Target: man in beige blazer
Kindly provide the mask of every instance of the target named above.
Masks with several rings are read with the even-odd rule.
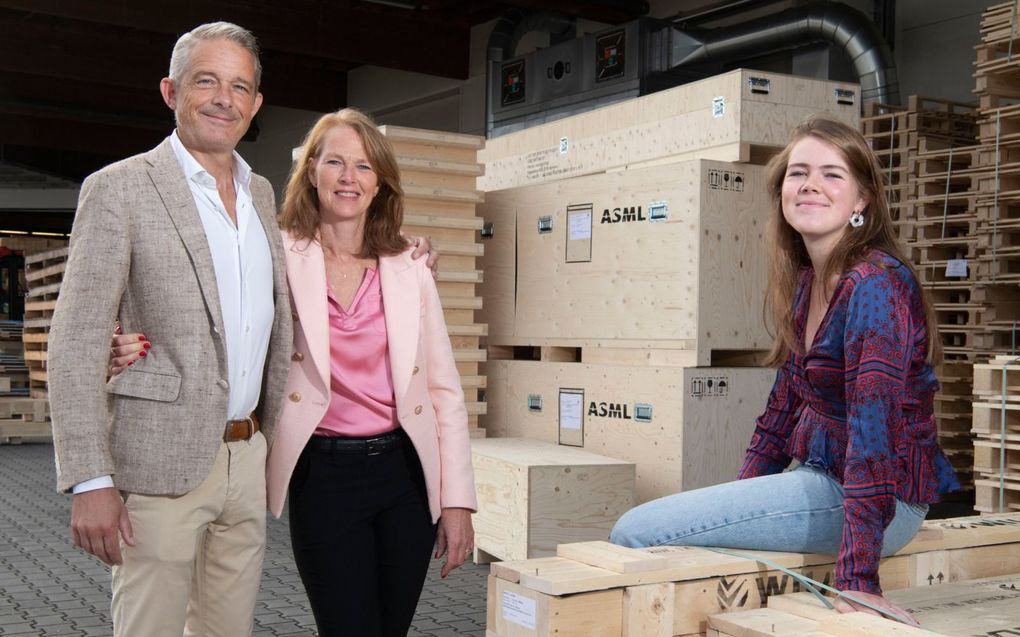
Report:
[[[73,490],[72,527],[75,543],[113,566],[113,618],[117,636],[250,635],[265,539],[265,440],[277,420],[292,342],[292,325],[285,278],[283,250],[270,183],[251,171],[234,150],[261,104],[259,55],[252,33],[225,22],[202,25],[178,40],[161,91],[177,122],[176,132],[152,151],[118,162],[90,176],[82,186],[68,263],[50,332],[49,381],[59,490]],[[141,332],[152,344],[143,357],[107,383],[110,331],[116,319],[126,332]]]

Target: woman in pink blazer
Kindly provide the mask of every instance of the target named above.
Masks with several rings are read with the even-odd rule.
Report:
[[[281,218],[295,325],[294,348],[285,401],[269,452],[267,482],[269,509],[278,517],[288,496],[293,550],[321,635],[405,635],[411,623],[434,544],[437,556],[448,553],[442,576],[463,563],[474,541],[470,515],[476,506],[465,404],[435,283],[423,260],[411,260],[409,247],[399,232],[403,215],[403,195],[396,161],[389,143],[367,116],[351,108],[323,116],[309,133],[289,181]]]
[[[292,547],[320,635],[406,636],[420,595],[433,546],[436,559],[446,554],[442,577],[463,563],[473,547],[472,513],[476,508],[466,409],[435,283],[424,259],[412,259],[410,247],[399,232],[403,216],[403,195],[393,150],[368,117],[352,108],[323,116],[310,131],[290,177],[280,218],[294,323],[294,347],[284,403],[276,428],[269,435],[267,490],[269,510],[278,518],[288,497]],[[142,352],[137,334],[115,338],[114,370],[128,364]]]

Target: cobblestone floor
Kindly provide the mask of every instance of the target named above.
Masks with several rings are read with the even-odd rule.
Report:
[[[72,546],[68,528],[70,499],[55,492],[52,445],[35,444],[0,446],[0,636],[14,635],[77,637],[111,635],[109,571],[102,563]],[[259,597],[255,613],[255,637],[315,636],[313,619],[292,558],[286,521],[269,518],[267,548]],[[444,580],[439,579],[439,563],[433,561],[409,636],[430,636],[483,635],[485,622],[485,584],[488,567],[467,563]]]

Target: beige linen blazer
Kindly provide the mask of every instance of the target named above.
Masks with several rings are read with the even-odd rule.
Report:
[[[71,239],[69,259],[51,325],[48,360],[49,387],[59,491],[96,476],[112,474],[116,488],[133,493],[179,495],[196,488],[208,475],[220,445],[227,416],[228,383],[223,324],[215,273],[207,238],[186,179],[167,139],[152,151],[115,163],[88,177],[82,186]],[[250,185],[253,202],[269,243],[273,261],[275,315],[257,413],[269,438],[277,419],[287,375],[292,344],[292,324],[280,233],[275,218],[274,196],[268,181],[253,173]],[[148,356],[106,382],[113,320],[119,319],[125,333],[142,332],[153,344]]]

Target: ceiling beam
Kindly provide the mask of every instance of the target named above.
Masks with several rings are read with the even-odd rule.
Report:
[[[28,80],[37,86],[49,83],[54,87],[42,91],[51,95],[66,93],[60,86],[65,85],[97,94],[95,98],[81,98],[86,102],[93,100],[100,103],[114,102],[126,95],[126,104],[118,108],[129,110],[135,105],[151,101],[152,106],[144,109],[148,114],[167,110],[159,94],[159,81],[166,73],[172,41],[143,43],[102,28],[92,28],[89,33],[68,25],[42,25],[29,22],[20,24],[10,18],[9,12],[0,12],[0,76],[35,78]],[[334,110],[346,104],[346,65],[267,50],[263,57],[264,71],[262,89],[267,103],[296,108],[319,111]]]
[[[469,50],[469,24],[425,10],[391,9],[359,2],[293,1],[284,9],[276,2],[258,1],[241,3],[228,0],[210,0],[182,3],[110,2],[106,0],[0,0],[0,8],[23,12],[25,23],[42,16],[151,32],[174,41],[178,35],[204,22],[219,19],[229,20],[252,30],[258,38],[262,49],[357,64],[368,64],[459,79],[467,79]]]

